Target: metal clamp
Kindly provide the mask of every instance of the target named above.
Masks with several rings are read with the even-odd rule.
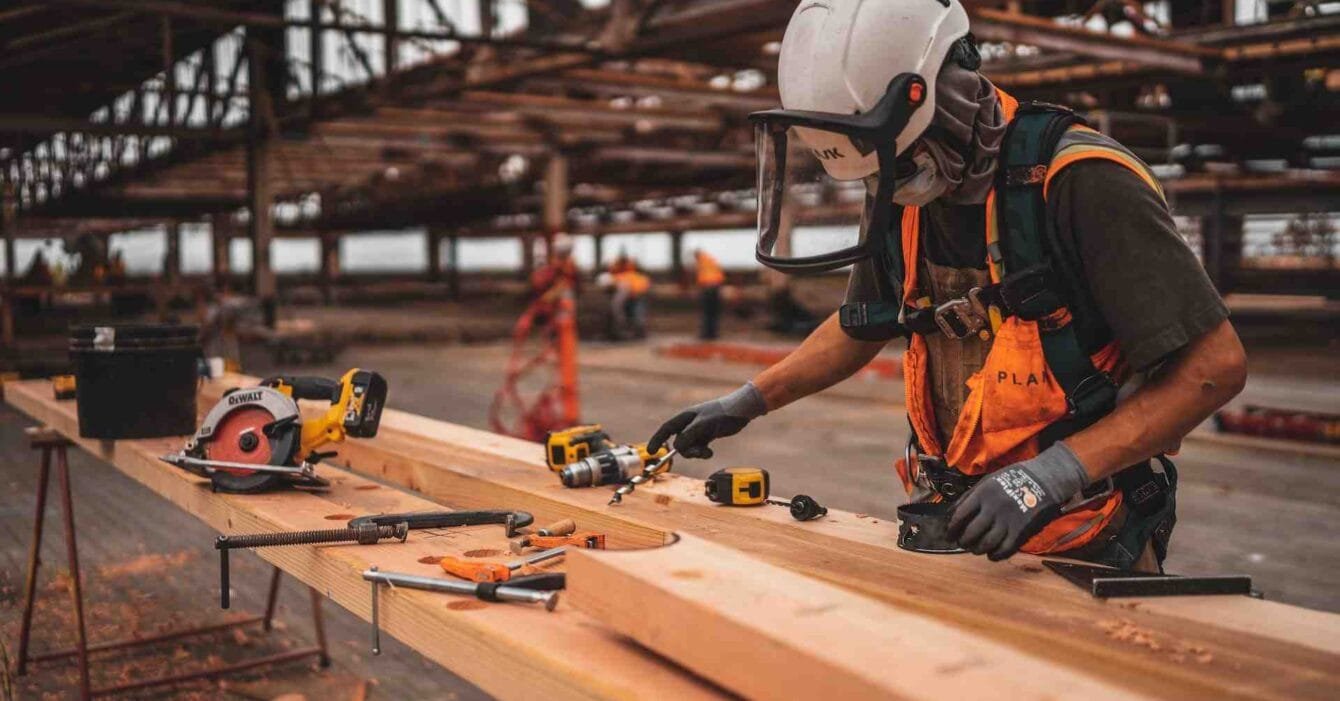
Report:
[[[936,307],[934,311],[934,319],[936,324],[947,337],[956,340],[961,340],[974,335],[987,326],[987,318],[977,312],[976,306],[969,298],[965,297],[948,301]]]

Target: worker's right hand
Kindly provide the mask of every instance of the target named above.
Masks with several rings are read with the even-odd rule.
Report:
[[[648,443],[648,451],[652,453],[658,452],[671,436],[675,436],[674,447],[685,458],[703,459],[712,458],[713,452],[709,445],[715,439],[730,436],[739,432],[753,419],[763,415],[768,411],[762,393],[751,382],[725,396],[693,406],[681,412],[666,422],[657,430]]]

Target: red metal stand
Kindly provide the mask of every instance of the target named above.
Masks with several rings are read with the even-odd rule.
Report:
[[[315,656],[325,668],[330,662],[326,646],[320,596],[311,589],[312,612],[318,645],[222,666],[97,689],[90,688],[89,657],[91,653],[127,649],[260,623],[265,631],[271,631],[281,572],[275,567],[270,582],[265,614],[235,621],[194,627],[148,637],[136,638],[89,645],[87,639],[67,455],[67,448],[74,444],[57,432],[48,428],[26,429],[32,449],[41,451],[41,457],[32,542],[30,546],[15,670],[17,676],[25,675],[28,661],[40,661],[77,657],[79,669],[79,698],[84,700],[146,688],[221,676],[260,666]],[[53,456],[59,485],[67,558],[72,584],[70,588],[76,627],[76,647],[30,656],[29,644],[36,594],[47,492]]]
[[[513,330],[513,348],[508,362],[503,386],[495,394],[489,410],[490,428],[496,432],[536,441],[543,440],[547,432],[580,423],[580,402],[578,390],[578,343],[576,299],[572,281],[565,275],[550,273],[551,284],[540,293],[518,320]],[[529,397],[524,397],[520,386],[527,379],[548,374],[546,386]],[[538,349],[531,353],[529,349],[532,332],[539,337]]]

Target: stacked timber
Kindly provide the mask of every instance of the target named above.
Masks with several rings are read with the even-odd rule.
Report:
[[[546,468],[538,445],[388,409],[377,438],[344,443],[335,466],[320,468],[335,484],[328,494],[216,495],[199,479],[156,460],[181,441],[126,441],[113,444],[78,440],[73,402],[55,402],[45,381],[7,384],[6,400],[226,534],[324,528],[336,517],[440,508],[504,508],[531,511],[541,523],[571,517],[584,529],[605,532],[611,551],[573,551],[565,562],[570,588],[555,612],[400,589],[381,593],[383,630],[501,698],[785,698],[821,694],[834,698],[1336,698],[1340,693],[1340,616],[1240,596],[1097,601],[1023,555],[999,564],[980,558],[919,555],[895,548],[896,524],[831,509],[826,519],[801,523],[777,508],[734,509],[709,503],[698,481],[673,475],[637,490],[618,507],[608,507],[606,490],[565,490]],[[270,548],[256,552],[363,618],[370,617],[370,593],[360,574],[368,567],[440,577],[433,558],[446,555],[508,558],[505,536],[498,527],[475,527],[443,539],[411,536],[407,544]],[[211,406],[227,387],[255,383],[250,378],[234,377],[202,387],[201,406]]]

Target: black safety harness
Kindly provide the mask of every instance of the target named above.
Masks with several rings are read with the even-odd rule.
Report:
[[[843,305],[838,314],[842,327],[857,336],[864,329],[882,329],[889,335],[942,335],[958,340],[990,330],[993,313],[1002,320],[1014,317],[1038,323],[1043,352],[1049,370],[1064,393],[1068,409],[1066,416],[1046,428],[1039,437],[1040,450],[1093,424],[1115,408],[1118,388],[1110,376],[1095,367],[1079,336],[1077,323],[1069,317],[1071,290],[1082,289],[1083,282],[1059,255],[1054,260],[1050,253],[1062,249],[1044,198],[1044,187],[1055,149],[1066,131],[1084,120],[1068,109],[1044,103],[1021,103],[1004,136],[996,182],[998,241],[988,246],[987,255],[1004,272],[999,282],[970,290],[966,296],[933,306],[915,307],[906,300],[860,302]],[[1166,521],[1169,533],[1175,470],[1161,457],[1167,468],[1156,472],[1148,461],[1129,467],[1111,478],[1090,485],[1064,508],[1066,512],[1122,489],[1133,518],[1153,522],[1143,532],[1144,541]],[[919,455],[914,436],[908,450],[908,470],[920,469],[930,487],[947,502],[955,501],[980,479],[948,466],[940,457]],[[901,290],[906,266],[916,261],[904,261],[900,226],[889,226],[882,263],[892,289]],[[938,542],[924,523],[916,530],[927,536],[922,544],[927,552],[951,552],[949,544]],[[1166,539],[1158,546],[1160,559],[1166,550]]]
[[[1043,190],[1053,153],[1067,129],[1084,121],[1067,108],[1043,103],[1021,103],[1004,136],[996,185],[999,241],[987,247],[990,260],[1005,272],[1000,282],[970,290],[966,296],[929,307],[914,307],[906,300],[861,302],[843,305],[838,316],[845,329],[877,326],[895,329],[899,334],[942,335],[961,340],[989,329],[993,310],[1001,320],[1014,317],[1039,323],[1044,355],[1053,376],[1065,394],[1069,409],[1067,418],[1049,427],[1042,448],[1091,424],[1114,408],[1118,388],[1109,376],[1095,368],[1080,339],[1075,324],[1050,322],[1068,307],[1067,285],[1048,253],[1060,249],[1053,223],[1048,215]],[[883,264],[893,289],[900,289],[908,261],[903,260],[900,227],[890,226]]]

